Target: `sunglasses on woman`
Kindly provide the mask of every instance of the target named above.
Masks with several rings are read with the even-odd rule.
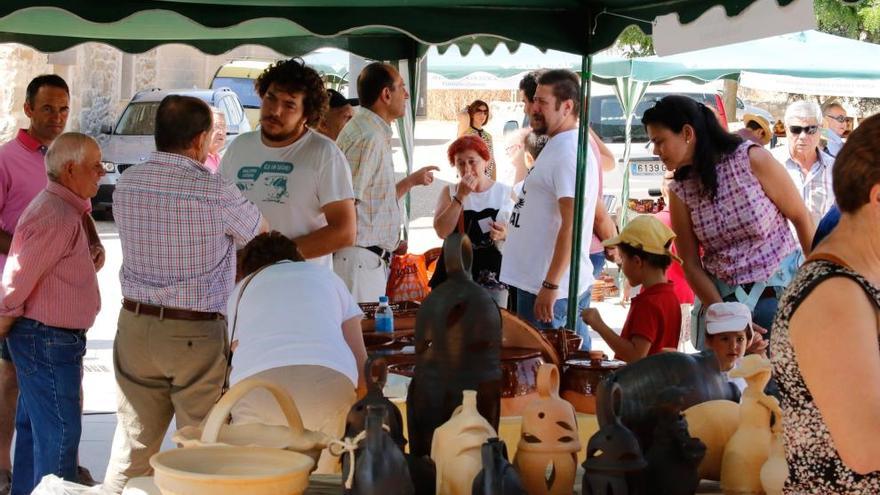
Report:
[[[791,134],[796,136],[802,133],[806,133],[808,135],[814,135],[818,130],[818,126],[814,125],[804,126],[793,125],[788,127],[788,129]]]
[[[826,115],[824,116],[835,121],[841,124],[845,123],[847,121],[847,117],[843,115],[834,116],[830,115]]]

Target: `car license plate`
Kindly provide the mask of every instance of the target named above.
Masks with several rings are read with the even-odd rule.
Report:
[[[665,168],[662,162],[658,161],[654,162],[631,162],[631,175],[650,176],[662,176],[665,172]]]

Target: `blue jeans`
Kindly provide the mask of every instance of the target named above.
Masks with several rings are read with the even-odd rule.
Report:
[[[565,326],[567,315],[568,298],[559,299],[555,302],[553,310],[553,321],[549,324],[537,321],[534,314],[534,306],[537,296],[519,288],[516,292],[517,298],[517,315],[525,320],[539,330],[556,329]],[[584,309],[588,307],[591,295],[591,291],[587,291],[579,297],[578,304],[578,314],[575,331],[584,337],[582,345],[582,349],[590,349],[591,339],[586,325],[580,317],[580,312]]]
[[[606,258],[604,251],[601,252],[590,254],[589,258],[593,267],[593,271],[592,273],[594,280],[597,280],[603,271]],[[590,350],[591,339],[589,333],[589,327],[584,324],[579,318],[575,331],[583,338],[580,350]],[[592,285],[586,296],[581,309],[588,308],[591,302]]]
[[[17,371],[19,390],[16,419],[16,436],[12,495],[29,495],[44,475],[53,474],[69,481],[77,482],[77,455],[81,432],[81,398],[82,366],[86,343],[85,332],[51,327],[27,318],[18,318],[6,339]]]

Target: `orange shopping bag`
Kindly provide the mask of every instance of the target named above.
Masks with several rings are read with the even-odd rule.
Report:
[[[414,301],[422,301],[430,292],[426,267],[425,256],[417,254],[393,255],[390,268],[390,272],[386,288],[386,294],[391,302]]]

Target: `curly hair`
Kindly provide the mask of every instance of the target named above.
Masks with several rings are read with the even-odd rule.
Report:
[[[487,144],[478,136],[472,134],[463,136],[455,140],[449,147],[447,152],[449,161],[452,166],[455,166],[455,156],[460,153],[470,150],[474,151],[482,158],[488,162],[490,159],[490,155]]]
[[[860,124],[852,133],[837,157],[832,170],[832,178],[833,188],[839,209],[845,213],[854,213],[870,201],[870,190],[880,182],[880,163],[876,149],[876,144],[880,138],[880,116],[875,115],[863,120]]]
[[[238,254],[238,279],[244,278],[264,266],[284,260],[304,261],[295,242],[277,231],[273,231],[258,235],[248,243]]]
[[[323,80],[318,72],[304,63],[301,59],[295,58],[277,62],[266,69],[255,81],[254,86],[261,99],[273,83],[280,89],[290,93],[303,93],[303,114],[306,119],[306,124],[311,127],[316,126],[329,108],[329,97],[325,88]]]

